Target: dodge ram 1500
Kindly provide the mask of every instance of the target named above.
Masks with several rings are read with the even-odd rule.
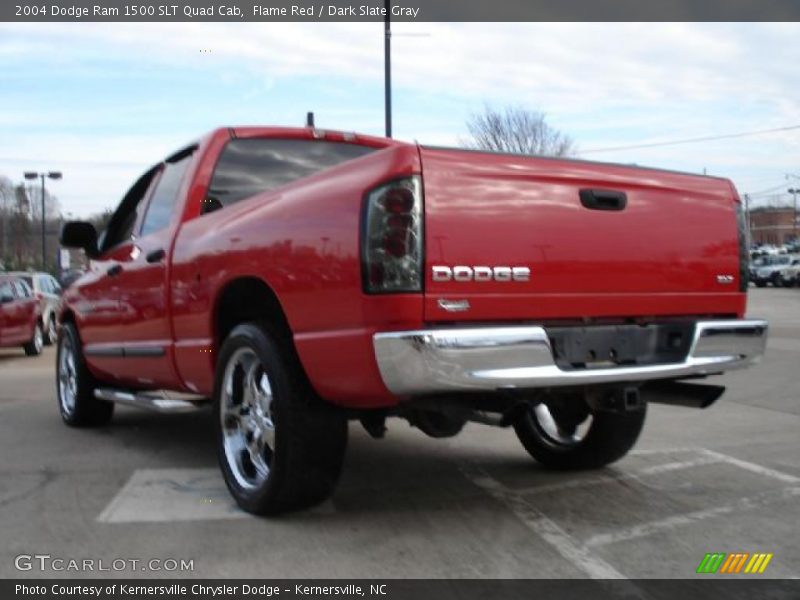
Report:
[[[56,387],[61,416],[71,426],[99,426],[110,420],[116,402],[167,412],[189,410],[212,403],[221,473],[234,498],[247,512],[271,514],[312,505],[330,496],[341,470],[350,420],[359,420],[372,436],[383,436],[386,417],[400,416],[433,438],[456,435],[468,420],[513,428],[526,451],[547,469],[598,468],[624,456],[639,437],[649,401],[705,408],[725,389],[702,378],[749,365],[761,358],[767,334],[766,321],[746,319],[747,260],[741,206],[735,187],[726,179],[614,164],[447,149],[311,128],[222,128],[151,167],[126,193],[101,236],[86,222],[67,222],[60,233],[63,246],[83,248],[91,260],[89,271],[65,292],[60,313]]]

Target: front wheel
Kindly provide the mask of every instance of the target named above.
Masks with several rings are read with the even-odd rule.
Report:
[[[545,468],[556,470],[575,470],[600,468],[621,458],[634,446],[642,429],[646,414],[646,406],[638,410],[625,412],[591,411],[582,398],[576,397],[565,401],[546,401],[532,406],[518,418],[514,426],[517,436],[530,455]]]
[[[214,395],[219,463],[227,486],[238,504],[246,511],[259,515],[273,514],[308,507],[325,500],[333,491],[342,466],[347,441],[347,421],[344,414],[318,397],[311,388],[289,343],[262,326],[252,323],[236,326],[222,345],[217,364]]]
[[[105,424],[113,417],[114,403],[94,398],[94,391],[97,383],[85,363],[81,342],[76,329],[72,323],[65,323],[61,328],[56,357],[56,384],[59,408],[62,418],[67,425],[78,427],[91,427]]]

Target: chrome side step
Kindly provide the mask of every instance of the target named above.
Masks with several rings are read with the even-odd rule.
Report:
[[[141,392],[136,392],[107,388],[97,388],[94,393],[96,398],[148,410],[159,413],[167,413],[172,414],[193,412],[207,406],[211,403],[207,398],[187,394],[169,393],[159,391]]]

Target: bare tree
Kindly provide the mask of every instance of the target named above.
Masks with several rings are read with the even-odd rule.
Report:
[[[0,268],[8,259],[9,233],[9,228],[12,212],[12,208],[14,197],[14,192],[13,185],[10,179],[4,176],[0,176],[0,219],[2,219],[2,224],[0,227],[0,233],[2,240],[0,247]]]
[[[473,113],[467,121],[467,128],[471,137],[461,143],[467,147],[491,151],[552,156],[568,156],[574,154],[576,149],[573,141],[570,137],[547,124],[545,114],[520,107],[507,107],[503,110],[498,110],[486,105],[482,113]]]
[[[103,212],[93,214],[86,219],[94,225],[98,233],[99,233],[105,230],[114,212],[113,209],[107,208],[102,211]]]

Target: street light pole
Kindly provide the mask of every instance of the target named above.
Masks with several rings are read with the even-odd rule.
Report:
[[[62,178],[62,172],[50,171],[48,172],[24,172],[25,179],[32,180],[37,178],[41,178],[41,265],[42,271],[46,271],[46,236],[45,191],[45,178],[57,180]]]
[[[797,222],[798,218],[797,209],[797,195],[800,191],[800,189],[796,188],[791,188],[787,191],[792,194],[793,198],[793,236],[795,241],[797,241]]]

